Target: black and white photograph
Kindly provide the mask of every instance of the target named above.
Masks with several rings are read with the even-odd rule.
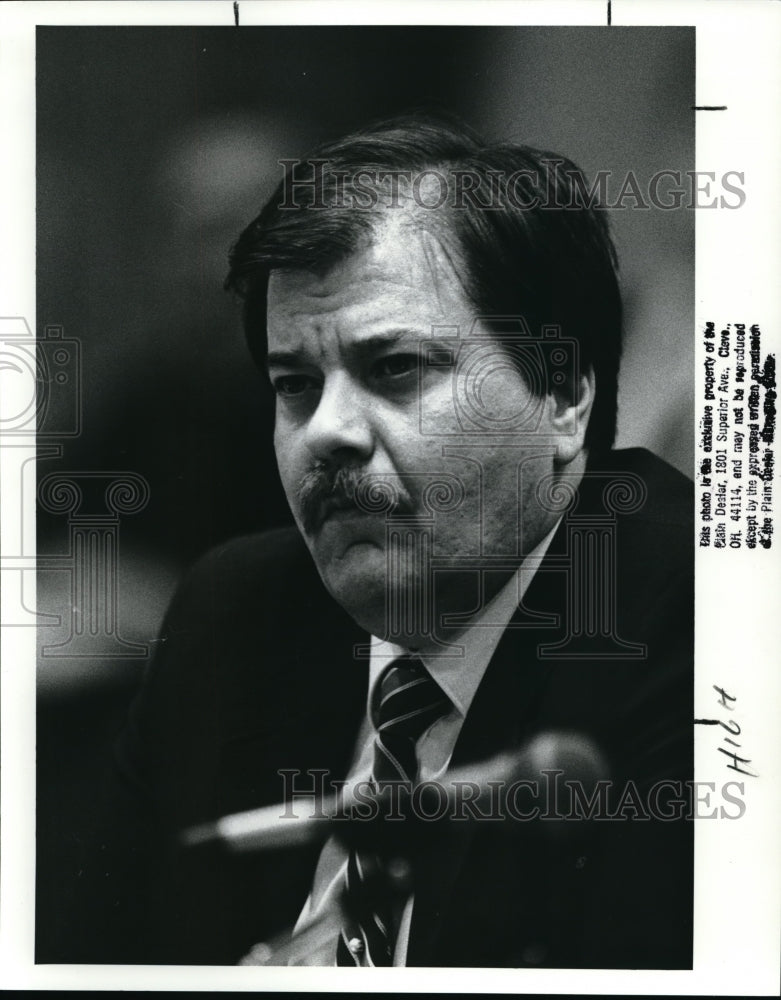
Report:
[[[742,22],[733,4],[679,4],[677,16],[655,17],[650,4],[565,4],[535,18],[521,3],[432,16],[390,3],[360,17],[335,2],[331,19],[295,4],[114,4],[38,5],[25,30],[28,78],[26,233],[17,255],[32,262],[23,294],[3,293],[3,632],[3,948],[21,988],[309,989],[730,994],[751,954],[750,992],[771,995],[779,964],[778,737],[771,720],[779,694],[772,623],[780,586],[773,519],[777,341],[778,127],[746,110],[773,79],[770,4],[756,3]],[[742,58],[756,46],[755,78],[719,80],[726,27]],[[9,937],[9,913],[23,896],[26,909]]]

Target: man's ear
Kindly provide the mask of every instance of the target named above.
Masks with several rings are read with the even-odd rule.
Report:
[[[583,451],[587,426],[595,398],[595,377],[593,368],[590,368],[579,376],[573,392],[554,390],[549,397],[551,430],[555,437],[554,445],[555,449],[554,458],[555,463],[561,466],[569,464]]]

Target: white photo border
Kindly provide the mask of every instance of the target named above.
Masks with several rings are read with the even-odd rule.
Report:
[[[777,543],[770,551],[698,550],[696,566],[696,715],[712,715],[715,684],[739,694],[742,729],[761,777],[746,780],[746,813],[737,823],[696,823],[694,970],[690,971],[496,970],[389,969],[358,976],[353,970],[315,968],[50,966],[34,965],[35,789],[35,638],[33,628],[2,628],[2,868],[0,877],[0,985],[7,989],[314,990],[604,994],[777,995],[781,930],[781,795],[779,791],[781,678],[777,621],[781,582]],[[613,25],[694,25],[697,31],[697,106],[726,106],[726,112],[696,114],[697,169],[745,171],[746,203],[736,212],[698,212],[696,220],[696,374],[703,364],[702,331],[707,321],[759,323],[763,331],[763,352],[778,352],[781,342],[780,248],[781,213],[781,6],[768,0],[592,0],[573,2],[384,2],[362,3],[240,0],[240,24],[420,24],[605,25],[609,8]],[[35,29],[37,24],[223,25],[234,22],[233,3],[221,2],[6,3],[0,14],[0,112],[5,149],[2,159],[2,316],[24,316],[35,331]],[[700,726],[695,731],[696,780],[721,782],[735,775],[725,770],[712,728]],[[34,557],[34,511],[20,509],[20,498],[3,496],[2,539],[22,531],[17,552]],[[0,472],[4,484],[19,478],[19,445],[1,441]],[[3,589],[3,622],[10,597]]]

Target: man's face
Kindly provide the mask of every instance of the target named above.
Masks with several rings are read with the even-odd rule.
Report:
[[[276,395],[275,446],[281,477],[291,508],[327,589],[358,623],[375,635],[387,635],[386,600],[392,588],[422,590],[432,579],[426,556],[411,558],[388,547],[386,514],[348,500],[357,481],[366,475],[394,486],[401,498],[394,515],[429,516],[414,530],[428,532],[432,543],[429,553],[438,568],[434,582],[437,611],[473,612],[476,588],[464,595],[465,576],[475,577],[474,560],[487,556],[505,556],[505,566],[521,551],[528,552],[548,531],[556,518],[535,503],[534,490],[541,476],[553,470],[552,447],[533,434],[507,435],[460,433],[456,413],[459,403],[477,399],[482,410],[496,415],[500,429],[518,412],[536,412],[538,429],[545,433],[547,414],[502,350],[488,338],[489,362],[461,372],[457,363],[463,340],[473,333],[475,314],[448,254],[436,238],[407,219],[390,219],[375,230],[372,242],[322,274],[274,271],[268,289],[268,367]],[[444,364],[428,364],[419,344],[435,340]],[[425,644],[426,634],[419,634],[410,643]],[[493,585],[486,577],[486,598]],[[468,380],[480,377],[479,387]]]

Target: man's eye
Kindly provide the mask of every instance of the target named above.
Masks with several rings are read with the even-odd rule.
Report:
[[[317,384],[311,376],[305,375],[282,375],[272,379],[272,383],[274,390],[278,396],[289,397],[299,396],[308,391],[317,388]]]
[[[417,371],[419,364],[418,354],[406,353],[404,354],[395,354],[384,357],[376,361],[373,366],[373,374],[380,378],[397,378]]]

